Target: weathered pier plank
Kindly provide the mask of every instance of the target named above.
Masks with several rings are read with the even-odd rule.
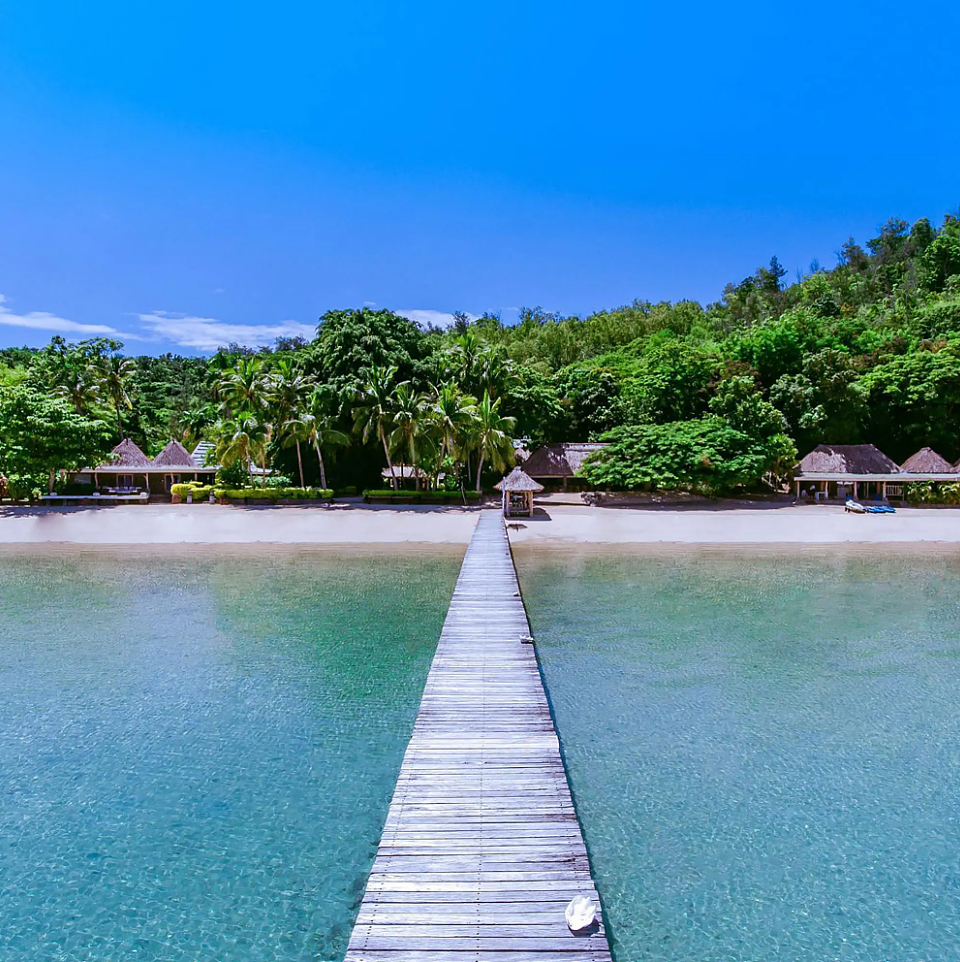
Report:
[[[402,765],[378,851],[346,955],[347,962],[611,962],[603,925],[587,935],[574,935],[565,927],[564,910],[571,897],[585,895],[598,900],[533,648],[528,642],[529,628],[503,523],[498,511],[482,513],[464,561],[425,688],[414,730]]]

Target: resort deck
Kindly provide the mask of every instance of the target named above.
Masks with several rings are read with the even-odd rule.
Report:
[[[563,914],[569,900],[580,894],[598,900],[533,647],[521,640],[530,632],[500,512],[484,511],[480,517],[464,561],[431,668],[372,871],[346,955],[346,962],[458,962],[523,962],[610,962],[610,952],[602,926],[586,936],[571,934]]]

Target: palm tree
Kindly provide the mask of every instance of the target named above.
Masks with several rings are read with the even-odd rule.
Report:
[[[318,458],[322,488],[327,488],[323,448],[331,446],[349,444],[348,436],[336,428],[336,420],[327,410],[323,399],[317,391],[311,398],[309,410],[302,413],[295,423],[289,426],[289,436],[312,445]],[[303,485],[302,462],[300,466],[301,485]]]
[[[430,406],[430,416],[434,423],[440,439],[439,453],[437,463],[437,475],[440,471],[444,457],[448,454],[458,455],[461,444],[476,419],[476,400],[472,396],[463,394],[456,384],[448,382],[434,388],[435,395]]]
[[[306,412],[308,400],[316,386],[314,379],[302,373],[291,358],[281,358],[276,361],[271,377],[272,390],[271,395],[275,419],[281,426],[281,435],[284,439],[284,444],[293,443],[296,448],[301,487],[305,487],[300,445],[302,432],[297,426],[301,424]]]
[[[488,391],[492,398],[503,394],[516,379],[516,374],[513,362],[505,356],[502,346],[492,346],[484,341],[471,329],[456,338],[449,353],[452,364],[456,369],[459,382],[467,390],[473,392],[478,396],[484,391]]]
[[[196,407],[182,413],[178,420],[178,425],[182,433],[183,440],[189,443],[199,442],[202,438],[204,431],[213,425],[215,421],[215,413],[211,405],[207,404]]]
[[[265,371],[262,360],[256,356],[239,356],[233,367],[227,369],[216,385],[216,392],[231,415],[240,412],[250,412],[262,415],[271,401],[274,384]]]
[[[266,454],[270,439],[272,425],[252,412],[242,412],[235,418],[226,420],[218,423],[217,457],[221,465],[229,466],[239,461],[247,465],[248,471],[253,461],[258,460],[261,468],[261,486],[265,486],[266,468]]]
[[[473,443],[479,453],[476,482],[476,491],[481,491],[481,477],[484,463],[487,459],[498,471],[504,470],[513,459],[513,443],[510,435],[515,425],[515,419],[511,417],[504,417],[499,414],[500,399],[492,400],[489,394],[486,390],[476,409],[476,422],[473,437]]]
[[[354,409],[354,430],[362,432],[363,443],[367,443],[371,437],[375,436],[381,441],[392,479],[394,490],[398,487],[396,475],[387,439],[388,433],[393,431],[394,392],[394,381],[397,371],[395,365],[383,369],[373,365],[369,371],[367,381],[358,398],[358,403]]]
[[[124,439],[121,411],[122,406],[131,410],[132,402],[128,391],[136,366],[134,360],[115,354],[100,358],[100,381],[102,389],[113,405],[116,413],[118,428],[120,439]]]
[[[83,415],[99,400],[99,385],[96,371],[88,365],[68,364],[58,374],[58,383],[55,388],[55,393],[70,400],[78,414]]]
[[[418,441],[429,442],[429,421],[425,415],[428,410],[429,401],[423,393],[417,392],[409,382],[403,382],[396,386],[393,399],[394,407],[392,417],[394,428],[390,436],[390,441],[393,448],[401,451],[405,448],[415,479],[415,487],[418,491],[420,487],[419,461],[417,447]]]

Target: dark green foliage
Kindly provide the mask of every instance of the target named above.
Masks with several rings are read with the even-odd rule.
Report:
[[[0,389],[0,473],[33,480],[36,485],[51,483],[55,471],[62,468],[76,470],[99,463],[110,450],[112,438],[109,428],[101,421],[78,414],[67,400],[49,395],[21,385]]]
[[[250,476],[248,466],[239,460],[229,465],[221,466],[217,472],[216,477],[216,484],[220,487],[239,488],[249,481]]]
[[[604,432],[624,421],[620,383],[614,372],[587,365],[566,368],[557,375],[554,382],[555,393],[559,400],[560,416],[555,419],[551,440],[565,441],[594,439]]]
[[[317,337],[309,349],[309,371],[316,376],[319,382],[328,385],[337,398],[351,400],[360,391],[367,373],[374,367],[383,368],[396,367],[398,380],[425,380],[430,366],[426,361],[430,352],[427,337],[413,322],[388,310],[361,309],[357,310],[330,310],[321,317]]]
[[[712,415],[701,419],[656,425],[634,425],[617,428],[605,437],[611,443],[588,460],[584,472],[587,479],[596,485],[617,489],[684,490],[715,495],[730,494],[741,488],[757,488],[765,476],[795,456],[795,449],[789,439],[779,434],[765,439],[753,438],[733,427],[722,417]]]
[[[713,350],[698,344],[692,344],[672,336],[661,336],[651,338],[644,348],[635,366],[630,368],[624,379],[624,413],[626,421],[634,423],[662,423],[695,418],[705,413],[712,393],[712,386],[720,373],[720,358]]]
[[[57,484],[56,489],[56,493],[69,496],[77,496],[92,495],[97,487],[92,483],[85,484],[81,483],[66,483],[64,484]]]
[[[960,406],[960,334],[955,334],[948,339],[929,343],[914,352],[887,358],[864,374],[859,386],[866,393],[869,415],[867,435],[871,438],[878,437],[886,439],[881,448],[899,462],[924,445],[929,445],[951,461],[960,454],[960,440],[956,427]]]

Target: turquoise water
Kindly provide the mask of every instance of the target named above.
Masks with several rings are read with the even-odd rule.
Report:
[[[619,961],[664,960],[671,962],[932,962],[957,958],[960,926],[960,560],[943,556],[895,560],[892,547],[864,555],[811,552],[789,556],[724,553],[593,554],[572,549],[565,555],[519,549],[518,566],[578,805]]]
[[[264,557],[72,553],[61,559],[0,557],[0,954],[1,962],[281,962],[342,958],[458,569],[459,554],[347,554],[282,552]]]

